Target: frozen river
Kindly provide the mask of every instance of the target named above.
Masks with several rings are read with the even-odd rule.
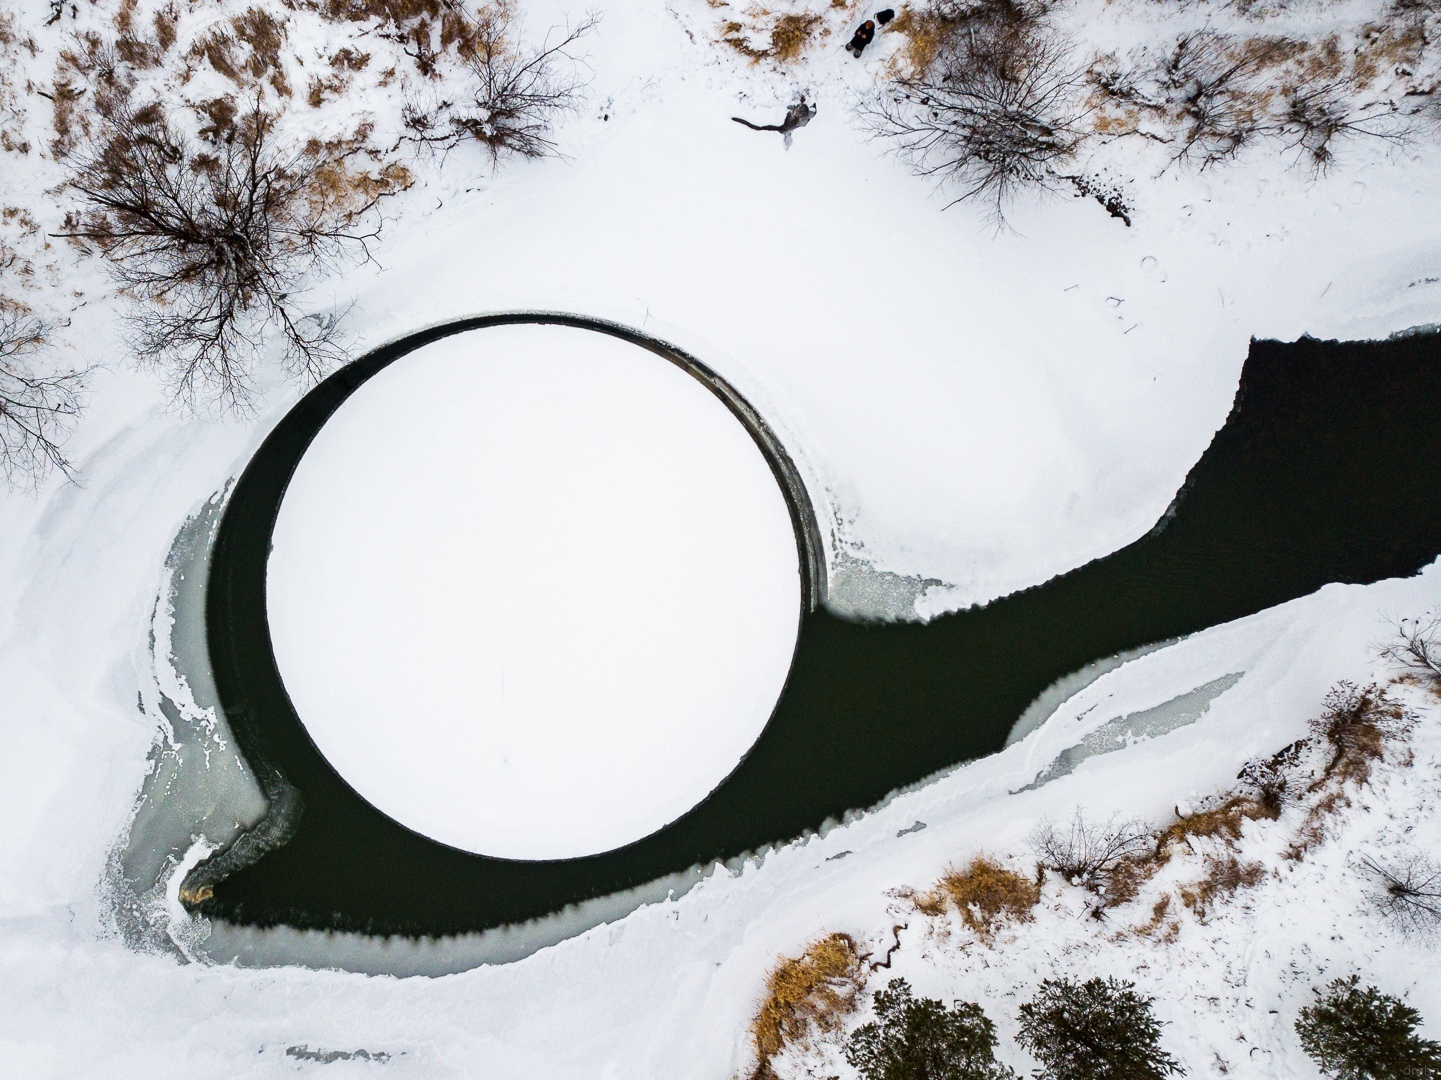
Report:
[[[1247,362],[1235,408],[1155,531],[1121,551],[1033,589],[923,625],[850,623],[819,607],[805,617],[785,693],[771,721],[744,761],[706,800],[663,830],[618,850],[565,861],[487,859],[443,846],[396,825],[355,794],[315,750],[276,689],[278,680],[254,641],[265,633],[262,590],[266,543],[290,461],[298,460],[304,439],[267,443],[235,491],[220,533],[208,609],[217,685],[246,753],[274,765],[305,794],[306,809],[290,842],[218,884],[202,909],[212,916],[259,924],[451,933],[521,921],[789,839],[962,761],[999,750],[1018,717],[1053,681],[1107,656],[1240,618],[1337,581],[1363,582],[1412,573],[1441,553],[1441,490],[1410,459],[1415,447],[1430,445],[1441,416],[1441,339],[1432,336],[1361,345],[1255,343]],[[305,438],[320,427],[320,405],[303,403],[292,416]]]

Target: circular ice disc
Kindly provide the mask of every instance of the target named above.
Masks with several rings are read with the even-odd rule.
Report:
[[[361,385],[318,432],[286,490],[273,531],[266,600],[273,647],[283,684],[305,729],[335,770],[369,803],[415,832],[466,851],[514,859],[560,859],[604,852],[649,835],[699,803],[737,766],[767,724],[788,675],[801,614],[800,564],[788,506],[762,452],[744,426],[702,382],[660,356],[599,331],[518,324],[463,332],[410,352]]]

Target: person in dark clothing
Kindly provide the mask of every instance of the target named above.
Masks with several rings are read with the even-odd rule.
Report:
[[[847,47],[855,57],[859,58],[865,48],[875,39],[876,25],[874,21],[868,19],[858,28]]]
[[[883,26],[887,25],[895,16],[895,10],[888,8],[875,13],[875,21],[878,25]]]

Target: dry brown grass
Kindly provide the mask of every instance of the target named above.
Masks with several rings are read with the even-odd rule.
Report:
[[[1312,788],[1317,789],[1335,777],[1343,784],[1363,785],[1369,780],[1373,765],[1383,757],[1389,743],[1407,735],[1418,718],[1404,704],[1391,697],[1386,690],[1373,683],[1363,687],[1344,681],[1337,684],[1326,696],[1321,716],[1311,722],[1312,730],[1332,747],[1332,756],[1325,769],[1324,776]]]
[[[964,869],[949,868],[930,891],[915,898],[916,909],[927,915],[939,915],[954,907],[963,922],[983,943],[990,944],[1000,923],[1008,919],[1023,922],[1031,921],[1033,909],[1040,900],[1040,885],[1038,881],[1025,878],[983,854],[977,854]]]
[[[750,1026],[757,1062],[752,1075],[753,1080],[766,1080],[774,1076],[770,1063],[787,1045],[816,1031],[835,1031],[854,1008],[864,980],[861,954],[855,941],[845,933],[833,933],[811,942],[799,957],[782,959],[766,976],[764,997]]]
[[[1420,68],[1426,41],[1420,26],[1399,20],[1393,25],[1359,27],[1360,45],[1337,33],[1311,38],[1263,34],[1224,34],[1204,29],[1179,35],[1167,53],[1135,54],[1122,63],[1113,53],[1097,57],[1089,72],[1097,88],[1091,99],[1093,132],[1103,135],[1138,133],[1176,146],[1175,160],[1189,159],[1204,167],[1226,161],[1257,141],[1278,142],[1317,173],[1330,167],[1335,157],[1335,143],[1360,134],[1394,141],[1403,137],[1396,124],[1385,122],[1398,106],[1365,99],[1365,91],[1387,73],[1401,77],[1405,93],[1430,93],[1412,74]],[[1137,122],[1129,126],[1116,120],[1122,109],[1134,109]]]
[[[350,77],[343,74],[333,74],[326,77],[313,77],[308,81],[306,100],[308,105],[313,108],[320,107],[330,100],[336,99],[343,95],[352,83]]]
[[[830,33],[823,15],[808,11],[779,13],[762,6],[751,6],[738,16],[721,23],[719,30],[720,41],[755,64],[763,60],[784,64],[798,60],[815,40]],[[731,6],[722,0],[711,5],[722,10]]]
[[[285,25],[261,7],[252,7],[242,14],[231,19],[228,29],[218,27],[196,40],[187,53],[187,58],[196,62],[204,60],[217,72],[241,88],[250,88],[266,81],[280,97],[290,97],[292,92],[287,77],[282,51],[286,38]]]
[[[310,5],[328,19],[339,21],[361,22],[373,20],[399,27],[410,27],[417,23],[439,19],[448,6],[440,0],[320,0]]]
[[[780,16],[770,34],[770,57],[781,62],[787,62],[798,58],[813,38],[817,29],[823,21],[819,15],[808,13],[804,14],[789,14]]]
[[[1352,60],[1352,79],[1359,89],[1366,89],[1383,73],[1401,68],[1414,69],[1420,62],[1428,42],[1424,21],[1398,21],[1387,24],[1372,24],[1361,27],[1360,34],[1362,41]]]
[[[1163,864],[1161,860],[1153,857],[1123,859],[1114,866],[1106,878],[1102,892],[1102,909],[1116,907],[1129,903],[1136,898],[1143,886],[1153,877]]]
[[[1180,929],[1180,922],[1171,916],[1171,904],[1172,898],[1168,893],[1158,899],[1153,906],[1151,915],[1148,921],[1130,931],[1133,935],[1146,937],[1168,944],[1174,942],[1179,935]]]
[[[462,57],[473,55],[488,43],[496,44],[487,30],[506,18],[510,9],[504,2],[473,8],[453,0],[309,0],[307,6],[329,20],[339,22],[377,22],[381,36],[399,42],[422,76],[433,77],[439,74],[436,64],[441,55],[450,54]]]
[[[1174,847],[1183,843],[1194,850],[1193,839],[1217,840],[1229,847],[1241,838],[1244,823],[1249,820],[1275,820],[1279,815],[1279,809],[1246,795],[1232,795],[1220,806],[1179,819],[1161,832],[1156,845],[1155,858],[1162,864],[1169,861]]]
[[[768,55],[765,50],[757,49],[750,44],[748,28],[741,22],[730,20],[723,23],[720,28],[721,41],[735,51],[748,58],[754,63],[764,58]]]
[[[1312,730],[1330,747],[1331,755],[1319,777],[1307,788],[1307,795],[1315,798],[1284,857],[1295,862],[1325,839],[1330,818],[1351,804],[1349,791],[1369,783],[1376,764],[1383,760],[1389,747],[1407,737],[1418,716],[1374,683],[1364,687],[1342,680],[1328,693],[1320,716],[1311,721]]]
[[[12,115],[18,115],[18,93],[28,80],[23,78],[22,53],[27,53],[31,59],[38,53],[38,47],[34,38],[22,32],[14,15],[0,13],[0,121]],[[12,134],[10,122],[0,122],[0,150],[29,154],[30,144]]]
[[[361,71],[367,67],[371,59],[371,53],[360,52],[349,47],[343,47],[329,58],[329,66],[336,71],[344,70],[354,72]]]
[[[162,52],[167,52],[176,42],[179,14],[173,4],[161,10],[156,12],[153,18],[153,26],[157,45]]]
[[[1207,855],[1201,879],[1181,892],[1181,901],[1203,921],[1218,904],[1231,898],[1240,888],[1256,886],[1264,876],[1264,868],[1259,862],[1243,863],[1233,854],[1228,852],[1222,855]]]
[[[900,9],[894,19],[882,31],[902,34],[906,40],[898,55],[900,64],[912,75],[921,75],[929,69],[947,38],[961,25],[961,20],[929,8],[919,10],[906,5]]]

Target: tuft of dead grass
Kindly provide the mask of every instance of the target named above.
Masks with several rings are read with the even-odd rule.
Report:
[[[1162,864],[1170,860],[1174,847],[1184,844],[1194,851],[1194,839],[1217,840],[1228,847],[1240,840],[1245,821],[1276,820],[1279,816],[1279,808],[1252,797],[1238,794],[1230,796],[1220,806],[1179,819],[1161,832],[1156,843],[1155,858]]]
[[[473,10],[458,0],[309,0],[308,6],[330,21],[355,23],[376,22],[379,36],[399,43],[422,76],[431,77],[439,76],[437,62],[441,56],[448,54],[464,58],[475,55],[485,46],[487,29],[495,22],[505,20],[511,13],[508,5],[503,2]]]
[[[1373,766],[1382,758],[1389,743],[1408,734],[1418,719],[1415,713],[1374,683],[1361,688],[1348,681],[1341,681],[1328,693],[1320,716],[1311,722],[1312,730],[1332,747],[1332,757],[1326,767],[1324,777],[1316,786],[1334,778],[1345,784],[1363,785],[1369,780]]]
[[[1033,909],[1040,900],[1040,883],[1009,870],[998,861],[983,854],[977,854],[964,869],[949,868],[931,890],[915,898],[916,908],[927,915],[938,915],[953,907],[965,925],[985,944],[990,945],[999,924],[1008,919],[1020,922],[1031,922]]]
[[[1147,937],[1165,944],[1173,943],[1177,938],[1181,929],[1179,921],[1171,915],[1171,894],[1164,894],[1154,903],[1149,921],[1130,931],[1133,935]]]
[[[910,75],[920,75],[929,70],[943,44],[959,25],[959,20],[934,8],[915,8],[904,6],[882,32],[900,34],[906,39],[898,54],[898,62]]]
[[[769,55],[774,59],[781,62],[788,62],[798,58],[813,38],[816,30],[824,20],[818,15],[809,13],[780,15],[770,35],[770,46]]]
[[[1326,696],[1320,716],[1310,721],[1313,732],[1329,747],[1331,754],[1319,777],[1307,789],[1306,795],[1316,796],[1285,855],[1288,860],[1296,861],[1324,840],[1329,820],[1342,809],[1351,805],[1350,789],[1364,786],[1371,778],[1375,765],[1383,759],[1389,747],[1407,737],[1419,717],[1373,682],[1362,688],[1349,681],[1341,681]]]
[[[775,1076],[770,1063],[787,1045],[815,1031],[837,1031],[845,1017],[854,1010],[864,979],[860,950],[850,934],[833,933],[812,941],[799,957],[781,959],[765,978],[765,995],[750,1026],[757,1062],[751,1080],[769,1080]]]
[[[1241,888],[1256,886],[1264,878],[1264,867],[1258,862],[1243,863],[1233,854],[1229,852],[1219,855],[1213,854],[1206,857],[1201,878],[1190,887],[1182,890],[1181,901],[1203,922],[1217,905],[1229,899]]]
[[[263,8],[253,7],[229,21],[229,27],[216,27],[196,40],[186,54],[193,63],[204,60],[218,73],[242,89],[250,89],[266,81],[281,98],[289,98],[292,92],[286,73],[282,51],[286,38],[285,25]]]
[[[732,18],[720,23],[719,34],[721,42],[755,64],[763,60],[784,64],[798,60],[817,38],[830,33],[821,14],[808,11],[777,14],[768,8],[753,5],[736,18]],[[718,9],[730,7],[724,0],[711,4]]]

